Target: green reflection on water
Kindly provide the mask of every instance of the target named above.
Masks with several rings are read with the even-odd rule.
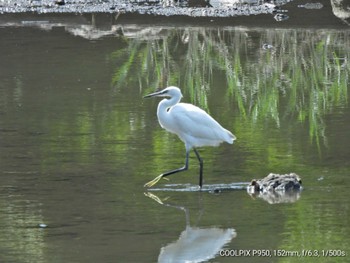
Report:
[[[141,40],[127,38],[128,52],[140,60],[126,61],[134,66],[130,71],[128,81],[137,85],[146,93],[170,85],[178,85],[191,102],[209,111],[213,111],[208,102],[208,96],[222,104],[218,111],[222,112],[220,119],[229,124],[232,118],[224,108],[234,109],[239,115],[233,118],[234,124],[230,127],[238,138],[238,146],[244,144],[249,156],[244,156],[245,170],[248,174],[256,174],[273,171],[288,172],[294,170],[297,164],[304,163],[303,140],[298,138],[300,127],[307,126],[309,143],[315,145],[321,157],[323,149],[329,147],[326,120],[327,115],[347,107],[350,66],[348,62],[350,51],[350,38],[348,32],[315,30],[223,30],[196,28],[189,29],[174,29],[160,39]],[[342,204],[343,220],[334,225],[335,207],[323,200],[321,204],[315,200],[308,199],[303,202],[298,202],[287,210],[282,232],[282,241],[277,248],[292,251],[301,251],[301,249],[316,249],[320,252],[326,249],[339,249],[346,250],[348,244],[346,222],[347,206]],[[159,172],[166,169],[163,157],[172,146],[172,138],[157,131],[152,142],[153,151],[157,153],[153,161],[159,167]],[[309,162],[303,171],[307,177],[306,184],[312,184],[311,180],[322,174],[322,168]],[[124,79],[114,78],[113,83],[117,88],[125,84]],[[299,261],[302,259],[289,257],[281,262]],[[272,44],[272,48],[262,49],[264,43]],[[312,262],[314,258],[304,257],[301,261]],[[142,52],[135,49],[136,43],[143,47]],[[341,258],[336,258],[334,262],[346,262]],[[339,176],[343,177],[347,172],[342,171]],[[126,55],[123,50],[120,54]],[[235,166],[239,166],[236,160]]]
[[[48,52],[42,55],[41,48],[28,54],[24,49],[12,72],[6,66],[3,71],[8,73],[0,84],[1,142],[1,168],[6,171],[33,172],[40,183],[33,191],[32,198],[44,203],[51,199],[50,194],[41,191],[55,185],[56,194],[68,204],[73,200],[88,200],[98,194],[84,190],[76,196],[76,190],[87,185],[98,190],[100,198],[90,209],[99,206],[108,213],[117,214],[120,221],[141,220],[146,229],[153,215],[157,215],[158,224],[166,220],[158,215],[159,208],[145,209],[144,198],[136,199],[140,206],[134,207],[134,192],[143,191],[142,185],[159,173],[183,164],[184,152],[183,145],[176,137],[165,132],[158,126],[155,115],[157,100],[142,102],[142,95],[168,85],[179,85],[182,89],[186,100],[203,107],[239,138],[236,145],[203,152],[205,167],[205,177],[210,182],[249,180],[254,176],[261,177],[270,172],[290,172],[299,169],[307,187],[313,185],[318,177],[327,174],[330,185],[343,184],[348,173],[347,117],[338,122],[328,119],[348,113],[348,101],[350,37],[347,31],[317,30],[263,30],[190,28],[186,29],[168,29],[155,39],[134,38],[117,38],[117,44],[101,45],[100,52],[89,52],[90,44],[79,49],[88,51],[79,53],[70,45],[63,57],[50,55],[50,51],[59,52],[56,41],[49,42]],[[256,202],[255,222],[250,219],[252,201],[248,197],[235,203],[226,195],[226,207],[217,200],[218,213],[208,213],[207,224],[218,224],[229,208],[232,215],[246,220],[239,221],[242,225],[258,223],[269,214],[279,226],[285,227],[279,233],[291,232],[283,240],[281,247],[287,249],[299,249],[304,243],[306,249],[328,249],[333,242],[338,242],[334,249],[345,249],[349,243],[346,222],[348,216],[347,198],[339,201],[338,197],[348,194],[334,192],[330,194],[314,192],[309,200],[303,192],[302,197],[281,221],[281,215],[287,210],[280,206],[278,211],[272,207],[268,212]],[[55,206],[46,205],[45,209],[20,204],[14,212],[11,196],[6,193],[0,206],[5,215],[0,218],[6,227],[3,231],[4,236],[14,236],[11,247],[23,247],[21,236],[28,235],[27,241],[36,244],[25,248],[41,259],[44,241],[39,228],[29,228],[47,220],[55,221]],[[315,153],[310,144],[315,145],[319,153],[328,146],[330,155],[338,162],[327,161],[320,153],[321,161],[315,161]],[[181,182],[197,182],[195,166],[191,166],[191,175],[180,177]],[[1,179],[11,186],[20,184],[21,178],[12,175]],[[117,196],[118,203],[109,208],[103,205]],[[26,193],[18,200],[29,201],[32,197]],[[209,195],[207,209],[212,212],[212,199]],[[237,203],[244,206],[240,214],[236,213]],[[30,61],[39,59],[34,72]],[[270,43],[274,48],[262,49],[263,43]],[[59,180],[61,176],[66,184],[62,189]],[[318,199],[323,196],[330,199],[329,203]],[[26,218],[25,222],[14,218],[18,215]],[[121,222],[120,228],[130,227],[127,223]],[[26,63],[18,69],[23,56]],[[256,241],[264,245],[265,237]],[[338,173],[337,164],[345,169]],[[27,228],[12,227],[16,223]],[[68,187],[68,199],[63,189]],[[54,60],[51,67],[45,62]],[[60,78],[52,73],[60,72]],[[321,246],[316,243],[326,240]],[[340,213],[338,201],[342,203]],[[197,197],[189,194],[191,200]],[[86,65],[91,60],[95,63]]]
[[[245,122],[254,124],[271,119],[278,128],[282,119],[308,124],[311,143],[315,143],[320,151],[322,145],[327,145],[324,116],[335,108],[347,105],[347,89],[349,81],[350,66],[347,62],[350,51],[349,38],[347,32],[338,31],[308,30],[255,30],[237,29],[233,30],[217,29],[189,28],[169,30],[166,35],[160,38],[144,40],[136,39],[126,39],[127,47],[111,54],[121,65],[117,70],[112,82],[117,87],[128,84],[138,82],[141,89],[152,90],[170,85],[178,85],[184,90],[185,96],[189,96],[191,101],[209,111],[207,96],[212,92],[218,92],[218,85],[222,85],[222,89],[226,89],[226,103],[234,103],[239,110],[240,116]],[[273,46],[266,49],[262,48],[265,43]]]
[[[348,238],[349,233],[348,224],[348,201],[349,195],[342,189],[321,188],[317,189],[323,193],[317,197],[317,200],[306,192],[302,194],[304,201],[296,203],[294,207],[290,207],[285,211],[288,215],[285,222],[283,240],[279,245],[279,249],[287,251],[298,251],[300,257],[295,256],[291,257],[281,258],[281,262],[315,262],[315,257],[322,261],[329,262],[348,262]],[[328,195],[333,191],[338,191],[338,199],[337,210],[329,201]]]

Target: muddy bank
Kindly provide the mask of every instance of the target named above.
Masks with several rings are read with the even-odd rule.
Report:
[[[12,20],[17,20],[17,22],[36,20],[49,17],[60,17],[65,19],[79,14],[84,15],[97,14],[113,16],[113,20],[118,19],[118,24],[122,20],[131,20],[137,23],[178,24],[198,24],[213,25],[217,24],[236,25],[272,26],[313,27],[341,27],[348,28],[350,24],[350,4],[344,0],[223,0],[92,0],[88,1],[78,0],[26,0],[12,1],[0,0],[0,26],[5,24]]]
[[[172,0],[97,0],[93,1],[71,0],[37,0],[27,1],[21,0],[19,1],[4,1],[0,2],[0,13],[15,13],[32,12],[40,14],[51,13],[102,13],[139,14],[171,16],[211,17],[228,17],[245,15],[268,14],[279,12],[279,7],[293,0],[276,0],[272,2],[263,0]]]

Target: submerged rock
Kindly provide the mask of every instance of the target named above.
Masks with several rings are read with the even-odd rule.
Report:
[[[318,2],[316,3],[308,3],[300,5],[298,5],[298,8],[313,9],[319,9],[323,8],[323,4],[322,4]]]
[[[285,14],[279,13],[275,15],[274,18],[275,20],[279,22],[282,21],[289,19],[289,16]]]
[[[332,12],[333,10],[334,15],[342,20],[347,24],[350,25],[349,21],[348,21],[350,18],[350,1],[346,0],[331,0]]]
[[[271,173],[269,175],[264,178],[259,180],[253,179],[249,188],[251,188],[256,192],[277,191],[301,190],[301,185],[302,183],[300,178],[297,174],[293,173],[280,175],[281,174],[277,174]]]
[[[247,188],[247,192],[252,196],[261,198],[270,203],[286,203],[293,202],[297,201],[300,197],[300,193],[302,188],[302,183],[301,179],[297,174],[293,173],[280,175],[271,173],[269,175],[262,179],[257,180],[253,179],[251,183]]]

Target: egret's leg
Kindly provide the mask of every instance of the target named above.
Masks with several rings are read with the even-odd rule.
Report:
[[[162,178],[172,174],[184,171],[188,169],[189,151],[186,150],[186,156],[185,165],[183,167],[166,172],[158,176],[154,179],[144,185],[146,187],[152,187],[154,185]]]
[[[194,151],[196,155],[200,165],[200,171],[199,180],[199,184],[200,188],[202,188],[203,178],[203,161],[199,154],[195,148],[193,148]]]
[[[179,172],[184,171],[188,169],[189,151],[186,151],[186,155],[185,164],[183,167],[173,170],[163,173],[162,176],[163,177]]]

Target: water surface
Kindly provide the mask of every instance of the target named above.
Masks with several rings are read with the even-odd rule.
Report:
[[[2,262],[154,262],[165,262],[174,256],[177,263],[184,254],[193,261],[232,262],[233,258],[220,256],[219,249],[246,250],[290,251],[287,257],[239,257],[239,262],[300,262],[294,251],[311,250],[320,253],[330,250],[347,253],[346,257],[322,257],[322,262],[347,262],[350,253],[349,200],[350,143],[349,138],[350,109],[349,105],[350,43],[349,30],[296,28],[189,27],[117,25],[93,29],[104,38],[59,25],[48,27],[42,26],[5,26],[1,28],[0,88],[0,258]],[[161,129],[156,118],[157,99],[142,100],[143,95],[169,85],[180,86],[184,95],[184,101],[200,106],[239,138],[233,145],[199,149],[204,161],[204,185],[244,183],[271,173],[296,173],[301,176],[305,188],[295,203],[272,204],[249,196],[244,189],[218,193],[194,191],[151,191],[153,199],[143,185],[162,172],[182,166],[185,155],[183,143],[176,137]],[[155,188],[162,189],[179,184],[195,187],[198,181],[198,165],[192,152],[189,171],[169,177],[170,181],[161,180]],[[315,262],[315,257],[305,257],[301,261]]]

